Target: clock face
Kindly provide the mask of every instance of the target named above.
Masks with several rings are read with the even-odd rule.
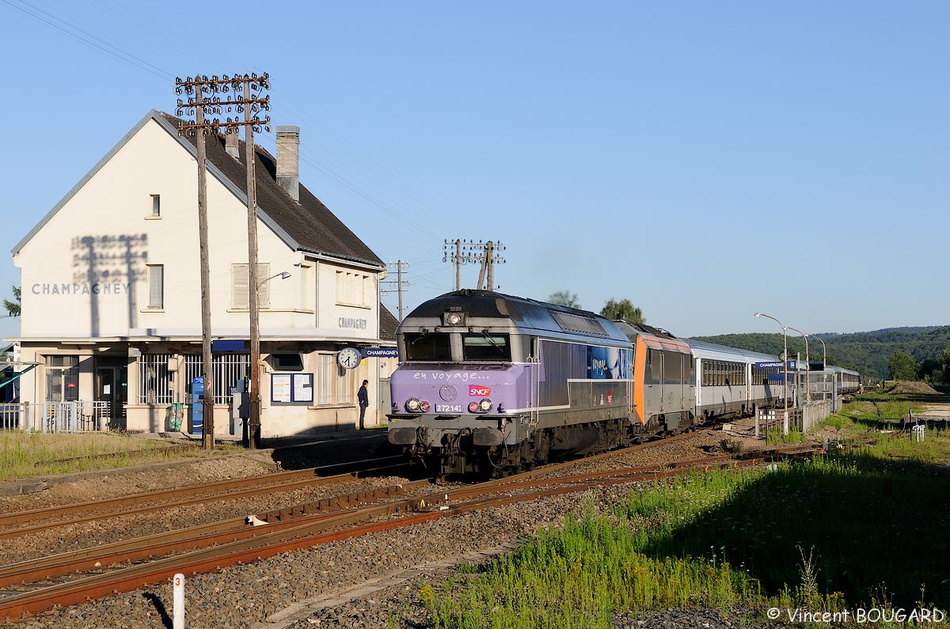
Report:
[[[358,366],[362,358],[361,354],[356,348],[345,348],[339,352],[337,360],[339,365],[347,369],[352,369]]]

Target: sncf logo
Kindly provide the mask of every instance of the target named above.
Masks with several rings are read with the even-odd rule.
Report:
[[[474,397],[485,397],[491,395],[491,388],[479,386],[471,385],[469,387],[469,396]]]

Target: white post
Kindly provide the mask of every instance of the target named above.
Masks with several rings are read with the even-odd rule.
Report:
[[[185,601],[184,588],[185,578],[183,573],[176,573],[173,578],[173,629],[185,629]]]

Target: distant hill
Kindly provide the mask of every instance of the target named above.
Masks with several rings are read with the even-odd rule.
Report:
[[[950,326],[927,326],[890,328],[867,332],[841,334],[835,333],[817,333],[809,336],[809,355],[812,360],[822,358],[822,345],[815,337],[819,338],[826,344],[828,364],[854,369],[867,376],[882,378],[888,377],[887,361],[895,350],[903,350],[919,362],[937,357],[943,349],[950,348]],[[748,333],[693,337],[697,340],[776,355],[782,354],[783,346],[783,335],[779,333]],[[789,356],[799,353],[804,357],[804,340],[796,333],[788,333]]]

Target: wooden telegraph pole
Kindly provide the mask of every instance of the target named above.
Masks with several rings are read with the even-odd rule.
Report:
[[[477,287],[480,291],[485,285],[485,279],[486,271],[488,276],[487,289],[494,290],[494,264],[505,263],[504,258],[497,252],[505,250],[505,246],[500,241],[496,242],[490,241],[486,242],[462,240],[458,239],[454,241],[445,240],[443,262],[451,260],[455,266],[455,290],[460,290],[460,265],[477,262],[481,264]],[[454,246],[454,256],[452,252]]]
[[[205,136],[222,129],[229,134],[238,132],[239,127],[245,127],[248,213],[248,288],[250,352],[250,374],[248,446],[258,448],[260,432],[260,381],[259,292],[260,282],[257,271],[256,176],[253,130],[269,129],[270,117],[260,119],[257,114],[270,109],[269,96],[261,96],[262,92],[270,88],[268,75],[247,74],[221,77],[200,75],[176,80],[176,93],[191,96],[186,102],[179,98],[177,115],[182,117],[184,110],[195,111],[195,122],[183,121],[179,126],[179,134],[197,133],[199,234],[201,286],[202,346],[204,391],[203,418],[203,444],[206,449],[214,449],[213,367],[211,349],[210,271],[208,248],[207,194],[206,186],[207,172]],[[228,117],[224,122],[217,118],[206,121],[205,113],[221,115],[225,107],[229,113],[233,108],[244,113],[243,119]]]

